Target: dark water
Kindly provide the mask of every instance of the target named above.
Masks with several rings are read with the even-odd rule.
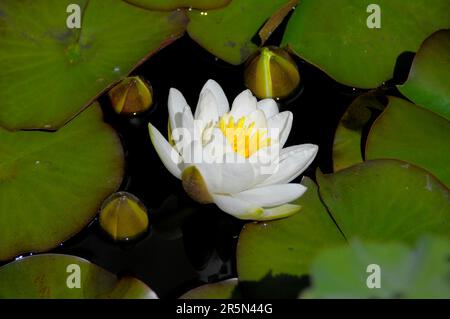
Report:
[[[164,134],[167,130],[167,99],[169,88],[173,86],[182,92],[190,105],[195,107],[201,88],[208,79],[215,79],[224,89],[230,102],[245,88],[243,82],[243,66],[232,66],[216,59],[185,36],[153,57],[134,72],[147,78],[153,87],[156,104],[151,111],[136,118],[127,118],[112,114],[107,97],[100,98],[107,120],[121,136],[126,154],[127,174],[121,189],[132,193],[141,199],[148,208],[153,227],[147,235],[131,244],[116,244],[103,234],[96,220],[82,233],[64,244],[56,251],[83,257],[114,273],[132,275],[146,282],[161,297],[177,297],[182,293],[205,282],[212,282],[236,276],[235,261],[235,249],[242,222],[218,210],[214,205],[202,206],[195,203],[184,194],[180,181],[167,172],[155,152],[148,136],[147,124],[150,120]],[[318,144],[320,149],[317,158],[305,174],[313,178],[317,166],[326,172],[331,172],[331,148],[334,132],[340,117],[357,92],[349,88],[338,85],[317,69],[299,60],[299,67],[302,79],[302,87],[290,99],[280,102],[282,108],[294,112],[294,123],[292,132],[287,144],[312,143]]]
[[[164,167],[155,152],[148,136],[147,124],[150,120],[164,134],[167,130],[167,99],[169,88],[173,86],[182,92],[190,105],[195,107],[201,88],[208,79],[215,79],[224,89],[230,102],[245,88],[243,82],[243,66],[232,66],[216,59],[186,36],[158,53],[137,69],[134,73],[143,76],[150,81],[154,91],[155,105],[149,112],[138,117],[130,118],[115,115],[111,110],[108,99],[104,96],[100,98],[106,121],[116,129],[122,139],[126,155],[126,176],[121,189],[132,193],[141,199],[148,208],[152,229],[139,240],[132,243],[118,244],[111,241],[101,230],[96,219],[82,232],[59,247],[56,252],[80,256],[114,273],[134,276],[145,282],[161,297],[177,297],[189,289],[207,282],[212,282],[236,276],[235,261],[235,247],[243,222],[221,212],[213,205],[202,206],[195,203],[184,194],[180,181],[173,177]],[[338,84],[316,68],[298,59],[302,83],[299,91],[286,101],[280,101],[281,110],[291,110],[294,114],[293,128],[287,144],[313,143],[319,145],[318,157],[304,174],[313,177],[317,166],[324,172],[332,172],[331,156],[334,133],[339,120],[348,105],[361,92]]]

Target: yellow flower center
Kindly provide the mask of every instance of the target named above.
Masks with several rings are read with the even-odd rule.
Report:
[[[233,116],[222,116],[218,123],[218,127],[231,145],[234,152],[247,158],[262,148],[266,147],[271,145],[271,139],[267,137],[267,128],[255,128],[255,121],[246,126],[246,117],[242,117],[235,123]]]

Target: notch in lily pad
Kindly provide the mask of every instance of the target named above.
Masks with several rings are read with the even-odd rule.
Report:
[[[264,47],[248,60],[244,75],[245,85],[259,98],[283,98],[291,95],[300,84],[300,74],[298,69],[296,63],[287,51],[274,46]]]
[[[110,237],[116,241],[130,241],[136,239],[145,233],[149,227],[149,221],[146,207],[144,205],[136,196],[127,192],[117,192],[108,197],[103,204],[100,213],[99,221],[102,228]]]
[[[117,114],[134,115],[147,111],[153,104],[153,90],[149,82],[142,77],[138,76],[132,76],[124,79],[112,88],[108,93],[113,109]]]

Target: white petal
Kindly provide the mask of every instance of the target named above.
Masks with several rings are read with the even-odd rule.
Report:
[[[246,124],[249,125],[254,122],[255,124],[255,129],[261,128],[266,129],[268,124],[267,123],[266,117],[263,111],[261,110],[256,110],[254,111],[248,115],[247,122]]]
[[[182,165],[181,170],[183,170],[189,166],[194,165],[195,165],[202,162],[202,151],[203,153],[202,145],[200,141],[194,139],[190,142],[185,144],[184,146],[181,153],[182,161],[183,161]]]
[[[265,113],[267,119],[268,119],[274,116],[279,113],[279,109],[277,103],[272,99],[263,99],[257,103],[257,108],[261,110]]]
[[[168,142],[154,126],[149,122],[149,132],[152,143],[154,147],[162,162],[168,171],[176,177],[180,179],[181,177],[181,171],[178,165],[181,163],[181,159],[178,153]]]
[[[300,210],[300,205],[288,204],[272,208],[266,209],[259,207],[253,204],[227,195],[223,195],[213,194],[212,196],[215,204],[223,211],[237,218],[245,220],[269,220],[286,217],[292,215]]]
[[[291,184],[273,185],[262,187],[252,189],[244,191],[240,193],[232,195],[234,197],[241,200],[252,203],[258,206],[263,207],[272,207],[282,205],[293,201],[299,198],[306,191],[306,187],[300,184],[295,184],[293,183]]]
[[[226,96],[220,85],[215,81],[211,79],[206,82],[206,83],[202,89],[202,92],[206,90],[207,90],[211,91],[215,99],[218,111],[218,115],[221,116],[225,113],[230,111],[229,110],[229,104]]]
[[[265,220],[271,220],[283,218],[290,216],[300,211],[301,207],[301,206],[293,204],[287,204],[276,207],[265,209],[262,215],[258,216],[258,220],[262,221]]]
[[[226,154],[220,161],[222,162],[208,163],[204,161],[195,165],[201,173],[211,193],[227,194],[232,193],[237,193],[249,188],[254,182],[255,175],[252,167],[249,162],[237,162],[231,163],[227,161]]]
[[[205,125],[212,121],[215,122],[218,120],[218,107],[215,98],[213,94],[210,90],[206,89],[201,93],[197,107],[195,113],[195,119],[203,121]]]
[[[210,159],[216,159],[218,160],[223,158],[226,153],[230,153],[234,151],[230,143],[226,139],[221,130],[216,127],[212,127],[214,128],[209,129],[202,134],[207,135],[207,139],[208,143],[204,146],[203,151],[204,159],[211,164],[212,160]]]
[[[269,136],[274,140],[278,140],[280,147],[283,147],[289,136],[292,126],[293,116],[290,111],[286,111],[278,114],[272,117],[268,120]]]
[[[264,212],[262,208],[255,205],[227,195],[223,195],[213,194],[212,196],[215,204],[223,211],[237,218],[241,219],[250,220],[254,220]]]
[[[177,89],[171,88],[169,92],[168,103],[168,107],[170,126],[172,130],[182,126],[182,114],[185,112],[189,112],[192,118],[192,112],[183,95]]]
[[[245,90],[237,96],[233,102],[231,110],[229,114],[233,116],[235,121],[236,121],[242,117],[249,115],[251,113],[256,110],[256,105],[257,101],[256,99],[252,94],[250,90]]]
[[[275,173],[269,177],[257,186],[263,186],[277,184],[284,184],[288,183],[300,175],[313,161],[318,151],[318,146],[313,144],[301,144],[283,149],[280,154],[280,158]]]
[[[187,129],[188,130],[193,134],[194,130],[194,119],[192,113],[190,109],[186,109],[181,115],[181,128]]]

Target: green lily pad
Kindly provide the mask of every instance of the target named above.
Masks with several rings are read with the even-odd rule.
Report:
[[[397,86],[399,90],[416,104],[424,106],[450,120],[450,30],[442,30],[435,33],[424,41],[416,55],[408,78],[404,85]]]
[[[326,247],[344,243],[344,239],[320,200],[317,187],[311,179],[305,177],[301,183],[308,187],[307,191],[296,203],[302,207],[298,213],[288,218],[272,221],[246,224],[240,235],[237,250],[237,264],[239,279],[248,293],[254,296],[274,295],[288,297],[284,294],[297,295],[299,291],[289,292],[289,286],[285,285],[286,281],[300,282],[299,278],[309,272],[309,265],[318,252]]]
[[[66,13],[67,6],[75,2],[71,0],[45,0],[39,1],[27,0],[21,1],[5,0],[0,3],[0,125],[11,130],[22,129],[58,129],[78,113],[106,88],[125,77],[138,64],[155,51],[173,41],[184,32],[186,21],[185,13],[181,11],[171,12],[153,12],[116,0],[77,0],[82,12],[81,29],[69,29],[65,23],[71,13]]]
[[[188,8],[206,10],[215,9],[223,7],[229,4],[232,0],[123,0],[131,4],[137,5],[144,8],[154,10],[173,10],[179,8]]]
[[[282,42],[292,48],[299,56],[320,68],[337,81],[346,85],[362,88],[374,88],[393,77],[394,69],[398,56],[406,51],[417,51],[424,39],[437,30],[450,27],[450,21],[447,16],[450,11],[450,2],[446,0],[435,0],[431,6],[429,0],[406,1],[402,0],[340,0],[336,1],[322,0],[301,0],[289,22]],[[367,12],[367,7],[374,3],[380,6],[381,12],[381,28],[368,28],[366,22],[371,14]]]
[[[207,284],[193,289],[182,295],[179,299],[235,299],[240,298],[239,292],[237,291],[238,287],[238,278],[233,278],[212,284]]]
[[[372,109],[381,110],[385,107],[379,100],[376,93],[369,92],[369,93],[361,95],[352,102],[342,117],[335,132],[333,147],[333,167],[334,171],[337,171],[363,161],[361,149],[363,129],[371,119],[372,113]]]
[[[434,113],[401,99],[393,97],[389,97],[389,104],[385,111],[377,119],[373,125],[367,139],[366,148],[366,158],[370,159],[381,158],[393,158],[406,161],[422,167],[432,173],[449,187],[450,183],[450,169],[448,159],[450,152],[450,122]]]
[[[450,228],[449,190],[428,172],[404,162],[395,160],[374,160],[355,165],[330,175],[317,174],[320,196],[314,183],[306,178],[303,183],[309,190],[297,201],[303,208],[294,216],[281,220],[247,224],[240,234],[237,251],[237,265],[241,289],[248,295],[262,297],[285,297],[300,292],[304,283],[302,276],[309,273],[312,260],[324,249],[345,243],[345,239],[355,239],[387,241],[397,240],[411,242],[424,233],[434,233],[449,236]]]
[[[112,129],[102,121],[102,113],[98,104],[94,104],[57,132],[27,131],[11,132],[0,128],[0,260],[8,259],[22,253],[47,251],[78,232],[92,220],[103,200],[118,188],[122,180],[124,163],[123,152],[119,138]]]
[[[142,282],[135,278],[127,277],[119,279],[114,275],[82,258],[67,255],[49,254],[44,254],[24,258],[5,265],[0,268],[0,298],[17,299],[90,299],[96,298],[105,299],[123,299],[127,298],[138,299],[152,299],[157,298],[156,294]]]
[[[428,172],[405,162],[394,160],[371,160],[348,168],[333,174],[324,175],[319,172],[317,176],[321,198],[331,213],[339,227],[348,239],[356,237],[369,240],[397,240],[412,242],[421,234],[426,232],[450,235],[450,214],[449,191],[441,182]]]
[[[307,297],[324,298],[450,298],[450,240],[442,238],[426,236],[419,240],[414,250],[401,243],[366,243],[354,242],[350,245],[332,249],[322,252],[312,264],[312,277],[313,287],[306,295]],[[376,276],[377,269],[368,269],[369,265],[379,266],[379,288],[369,288],[367,284],[368,277],[372,275]]]
[[[284,4],[293,1],[283,0],[233,0],[229,5],[223,8],[206,12],[194,11],[189,12],[190,23],[188,25],[187,30],[190,36],[203,47],[216,56],[229,63],[236,65],[243,63],[252,54],[258,49],[258,45],[252,42],[252,38],[256,35],[258,31],[264,24],[277,10],[282,9]]]

